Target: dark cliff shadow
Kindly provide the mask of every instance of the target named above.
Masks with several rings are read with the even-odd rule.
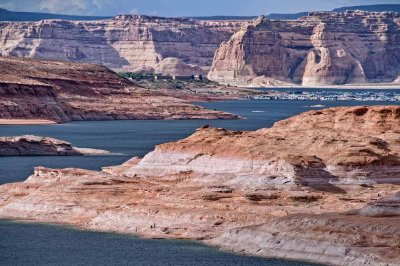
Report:
[[[317,176],[315,177],[310,177],[306,172],[298,177],[295,181],[295,184],[301,186],[308,187],[316,191],[341,194],[346,194],[347,192],[343,189],[339,187],[332,184],[331,182],[339,181],[338,177],[331,174],[325,170],[323,169],[315,169],[313,172],[313,176]]]

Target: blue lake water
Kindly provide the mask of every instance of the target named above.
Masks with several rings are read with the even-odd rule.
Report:
[[[179,266],[205,266],[209,265],[222,266],[238,265],[249,266],[263,265],[268,266],[308,266],[313,264],[306,263],[242,256],[220,251],[217,249],[190,241],[168,240],[147,240],[125,235],[74,230],[69,228],[46,225],[26,224],[0,220],[0,265],[63,265],[67,266],[84,265],[107,265],[160,266],[164,265]]]
[[[158,144],[177,140],[192,134],[195,129],[207,124],[213,126],[237,130],[252,130],[272,126],[274,122],[312,109],[320,109],[324,107],[312,107],[320,104],[326,107],[339,106],[394,104],[382,102],[342,102],[251,100],[247,101],[230,101],[207,103],[200,103],[206,108],[222,110],[243,116],[245,119],[233,120],[140,121],[111,121],[75,122],[59,125],[19,126],[0,126],[0,136],[12,136],[29,134],[54,137],[71,142],[74,146],[110,150],[116,155],[67,157],[0,157],[0,184],[25,180],[32,173],[35,166],[42,166],[58,168],[73,167],[97,170],[104,166],[120,164],[133,156],[142,156],[150,151]],[[244,257],[219,251],[215,249],[191,242],[162,240],[145,240],[122,235],[86,232],[60,227],[17,223],[6,221],[0,221],[0,265],[274,265],[309,265],[311,264],[258,258]]]

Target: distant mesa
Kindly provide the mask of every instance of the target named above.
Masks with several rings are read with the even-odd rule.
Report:
[[[89,20],[96,20],[109,19],[113,17],[105,16],[79,16],[71,15],[55,14],[49,13],[27,12],[19,12],[11,11],[4,9],[0,8],[0,21],[38,21],[48,19],[57,19],[82,21]]]
[[[376,5],[369,5],[349,6],[337,8],[332,10],[332,12],[336,12],[341,13],[348,11],[354,11],[358,10],[362,11],[379,12],[400,12],[400,5],[398,4],[380,4]],[[308,15],[309,12],[298,12],[300,13],[285,14],[273,13],[268,15],[269,19],[286,20],[295,20]]]
[[[379,4],[375,5],[368,5],[350,6],[338,8],[331,10],[334,12],[344,12],[348,10],[352,10],[353,11],[357,10],[375,12],[400,12],[400,5],[398,4]]]
[[[96,20],[111,19],[113,16],[85,16],[69,15],[48,13],[32,12],[25,12],[11,11],[4,9],[0,8],[0,21],[37,21],[47,19],[61,19],[66,20],[87,21]],[[400,4],[378,4],[376,5],[368,5],[350,6],[337,8],[332,10],[334,12],[344,12],[348,10],[359,10],[375,12],[382,12],[389,11],[400,12]],[[229,20],[233,21],[242,20],[251,20],[256,18],[258,16],[198,16],[196,17],[188,17],[197,20]],[[297,13],[272,13],[267,16],[271,19],[288,20],[294,20],[307,15],[309,12],[301,12]],[[120,15],[119,18],[134,17],[131,15]]]

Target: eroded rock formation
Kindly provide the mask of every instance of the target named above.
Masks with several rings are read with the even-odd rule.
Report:
[[[171,177],[188,171],[193,172],[192,180],[203,182],[242,187],[256,187],[268,184],[310,184],[328,181],[360,183],[365,182],[389,182],[396,181],[399,174],[400,145],[398,145],[400,120],[400,107],[343,107],[328,109],[321,111],[312,111],[276,123],[273,127],[252,132],[229,131],[222,129],[204,127],[188,138],[177,142],[157,146],[156,150],[144,157],[138,165],[127,172],[127,176],[148,176]]]
[[[198,106],[193,105],[184,100],[173,97],[162,91],[140,88],[130,81],[119,76],[105,66],[67,62],[28,59],[13,57],[0,57],[0,119],[45,119],[60,122],[75,120],[110,120],[133,119],[203,119],[230,118],[235,117],[223,112],[210,111]]]
[[[100,172],[77,169],[49,169],[41,167],[36,168],[35,173],[24,182],[0,186],[0,218],[17,219],[68,224],[87,229],[136,234],[151,237],[163,237],[196,239],[241,253],[272,257],[306,260],[334,265],[400,265],[399,231],[400,219],[398,161],[399,157],[400,107],[392,106],[333,108],[320,111],[313,111],[276,123],[272,128],[249,132],[240,132],[204,127],[185,140],[161,145],[142,159],[134,158],[119,166],[105,168]]]
[[[297,20],[291,21],[276,21],[261,17],[245,26],[228,41],[223,43],[216,53],[212,68],[209,74],[210,79],[224,83],[257,86],[301,84],[307,86],[378,83],[390,83],[396,81],[400,74],[400,14],[392,12],[377,13],[361,11],[349,11],[344,13],[322,12],[314,12]]]
[[[206,76],[207,72],[203,69],[200,67],[196,65],[192,65],[184,63],[182,60],[175,58],[166,58],[159,63],[154,66],[154,70],[152,71],[155,73],[160,73],[164,75],[169,75],[174,76],[178,75],[183,76],[190,76],[195,74],[198,75],[202,75]]]
[[[93,21],[83,21],[45,20],[37,22],[0,22],[0,54],[5,55],[101,64],[114,69],[122,69],[132,71],[145,71],[152,72],[154,67],[163,60],[171,57],[179,59],[186,63],[209,69],[215,51],[223,41],[229,40],[230,36],[240,27],[241,22],[219,21],[199,21],[189,19],[122,15],[109,20]]]
[[[0,156],[72,156],[88,154],[107,154],[108,152],[103,150],[99,150],[86,148],[78,148],[73,146],[68,142],[52,138],[29,135],[23,135],[25,136],[11,137],[0,137]]]

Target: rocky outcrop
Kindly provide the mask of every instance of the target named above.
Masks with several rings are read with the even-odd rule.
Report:
[[[16,56],[25,57],[101,64],[114,69],[123,69],[127,71],[150,71],[159,63],[167,58],[177,58],[185,63],[208,69],[211,65],[214,52],[222,42],[228,40],[231,36],[240,26],[242,22],[221,21],[202,21],[179,18],[169,18],[122,15],[109,20],[89,21],[45,20],[37,22],[0,22],[0,55]],[[183,75],[178,71],[175,75]]]
[[[176,58],[167,58],[155,65],[153,72],[156,73],[161,73],[165,75],[169,75],[174,76],[178,75],[185,76],[198,75],[202,75],[206,76],[207,72],[200,67],[196,65],[190,65],[183,62],[183,61]]]
[[[265,224],[234,229],[226,232],[221,236],[209,242],[226,248],[232,251],[239,252],[250,255],[304,260],[331,265],[398,265],[400,261],[398,256],[399,248],[399,237],[398,228],[399,216],[385,219],[333,213],[327,214],[297,214],[279,218]]]
[[[400,265],[399,238],[399,177],[398,173],[400,108],[393,106],[337,108],[308,112],[277,123],[271,128],[250,132],[239,132],[205,127],[186,139],[177,142],[160,145],[143,159],[134,158],[120,166],[104,168],[102,173],[79,169],[52,169],[37,167],[34,174],[24,182],[0,186],[0,218],[67,224],[86,229],[135,234],[149,237],[184,238],[201,240],[240,253],[271,257],[305,260],[333,265]]]
[[[400,17],[398,13],[391,12],[377,13],[361,11],[349,11],[344,13],[322,12],[314,12],[295,21],[276,21],[261,17],[245,26],[228,41],[223,43],[216,53],[209,78],[222,83],[257,86],[290,84],[295,85],[314,86],[352,84],[381,83],[390,83],[396,80],[400,74],[400,44],[399,39]],[[261,78],[259,85],[255,80]],[[263,80],[268,79],[267,85]]]
[[[119,76],[105,66],[55,61],[26,59],[13,57],[0,57],[0,119],[45,119],[60,122],[75,120],[110,120],[133,119],[204,119],[233,118],[234,116],[221,112],[212,111],[193,105],[186,101],[175,97],[161,91],[147,89],[139,87],[130,81]]]
[[[399,182],[400,160],[400,148],[398,144],[400,120],[400,107],[394,106],[375,107],[343,107],[328,109],[321,111],[311,111],[289,119],[278,122],[271,128],[250,132],[240,132],[206,127],[198,130],[195,134],[179,142],[160,145],[152,152],[145,156],[138,165],[127,172],[128,176],[153,176],[171,178],[182,173],[191,172],[193,181],[212,183],[232,186],[257,188],[269,184],[292,184],[349,183],[355,184],[364,183]]]
[[[102,150],[90,149],[73,147],[70,143],[60,140],[52,138],[46,137],[42,137],[30,135],[24,135],[26,136],[10,137],[0,137],[0,156],[72,156],[88,154],[106,154],[109,152]]]

